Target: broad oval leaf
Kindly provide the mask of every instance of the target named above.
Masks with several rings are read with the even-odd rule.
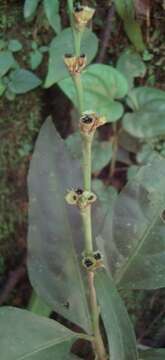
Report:
[[[58,82],[63,79],[70,76],[66,66],[63,59],[65,54],[68,53],[74,54],[75,52],[72,31],[71,27],[63,30],[60,34],[53,39],[50,45],[49,56],[48,74],[45,83],[45,87],[47,88]],[[94,33],[92,33],[90,29],[86,29],[83,34],[81,44],[81,53],[87,56],[88,65],[92,61],[96,54],[98,47],[98,40]]]
[[[123,360],[136,360],[138,359],[136,347],[136,341],[134,332],[126,309],[123,302],[118,293],[111,277],[105,270],[100,270],[95,272],[95,284],[97,299],[100,306],[100,310],[101,314],[107,334],[110,354],[110,360],[116,360],[118,359]]]
[[[30,17],[30,19],[34,16],[37,9],[38,5],[40,1],[41,0],[25,0],[24,7],[24,15],[25,19],[29,19]]]
[[[41,85],[41,81],[36,75],[31,72],[27,70],[21,69],[17,69],[19,70],[13,71],[10,75],[10,81],[8,84],[9,89],[15,94],[23,94],[27,92],[32,90],[40,85]]]
[[[123,112],[123,108],[122,104],[113,100],[124,97],[127,93],[128,89],[128,85],[126,80],[124,76],[118,71],[112,67],[107,65],[97,64],[93,64],[95,65],[90,65],[84,73],[82,73],[82,81],[84,92],[84,111],[93,110],[97,112],[98,114],[106,116],[108,122],[117,121],[121,116]],[[67,78],[57,83],[60,87],[75,105],[78,108],[77,96],[74,84],[72,78]]]
[[[165,91],[155,88],[145,87],[141,86],[143,87],[138,87],[133,89],[128,95],[127,102],[129,107],[133,110],[137,110],[141,108],[145,105],[149,103],[152,103],[152,101],[157,100],[164,100],[165,102]]]
[[[74,341],[76,341],[79,335],[71,331],[59,323],[53,320],[33,314],[28,311],[10,307],[1,307],[0,312],[0,340],[1,356],[3,360],[21,360],[25,359],[32,360],[51,360],[58,359],[62,360],[71,359],[70,349]]]
[[[163,211],[165,207],[165,188],[164,184],[165,170],[165,159],[155,159],[149,164],[143,167],[136,173],[135,177],[131,179],[117,198],[112,211],[106,216],[103,228],[100,233],[104,251],[106,264],[112,272],[119,287],[138,289],[142,288],[147,289],[159,288],[165,286],[165,269],[164,265],[165,257],[165,225],[163,217],[164,215]]]
[[[81,187],[81,173],[79,167],[79,162],[71,158],[68,151],[65,147],[64,142],[58,135],[52,122],[49,118],[43,126],[39,135],[31,163],[28,182],[29,186],[30,205],[29,216],[28,251],[28,265],[29,273],[32,284],[38,295],[56,311],[71,321],[90,331],[90,319],[84,286],[80,270],[83,235],[81,220],[78,210],[72,206],[67,205],[64,198],[68,189]]]
[[[49,23],[58,35],[59,32],[60,34],[61,28],[61,22],[59,12],[59,7],[60,3],[59,0],[44,0],[44,7],[46,15],[48,19]]]
[[[15,64],[15,60],[11,52],[9,51],[1,51],[0,54],[0,77],[4,76]]]
[[[151,349],[143,351],[140,351],[139,356],[139,360],[164,360],[165,358],[165,349],[161,348],[163,349]]]
[[[134,84],[134,79],[137,77],[144,77],[146,71],[146,67],[141,57],[137,52],[130,48],[128,48],[122,52],[117,62],[117,68],[126,78],[128,82],[129,86],[129,88],[132,88]]]

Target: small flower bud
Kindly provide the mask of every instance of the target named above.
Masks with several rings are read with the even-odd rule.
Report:
[[[77,4],[74,9],[74,16],[76,25],[76,29],[80,31],[84,30],[84,29],[88,23],[92,18],[95,12],[96,11],[92,8],[87,6],[82,6],[79,4]]]
[[[75,75],[80,73],[85,67],[87,63],[87,59],[85,54],[82,54],[78,57],[74,56],[71,54],[65,54],[64,58],[64,62],[68,69],[71,75]]]
[[[106,123],[106,119],[103,115],[102,117],[97,115],[96,113],[92,112],[85,112],[87,113],[83,113],[81,118],[80,119],[80,125],[79,123],[80,130],[82,133],[89,134],[95,131],[97,127],[99,127],[105,124]]]

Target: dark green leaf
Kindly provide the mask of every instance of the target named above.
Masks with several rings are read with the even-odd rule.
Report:
[[[25,0],[24,7],[24,15],[25,19],[29,19],[31,18],[35,15],[38,5],[40,1],[41,0]]]
[[[84,90],[84,111],[93,110],[97,112],[98,114],[106,116],[108,122],[115,121],[120,118],[123,112],[123,106],[118,102],[114,101],[114,99],[118,99],[124,97],[127,93],[128,89],[128,85],[125,77],[112,67],[107,65],[97,64],[93,65],[90,65],[87,69],[82,75],[82,82]],[[75,105],[78,108],[77,96],[74,84],[72,78],[69,77],[59,82],[60,87]]]
[[[140,351],[139,357],[140,356],[139,360],[164,360],[165,358],[165,349],[149,349],[151,350]]]
[[[31,69],[34,70],[41,64],[43,58],[43,54],[37,49],[36,50],[31,52],[30,55],[30,61]]]
[[[103,320],[107,335],[110,352],[110,360],[116,360],[118,359],[123,360],[136,360],[138,359],[136,347],[136,341],[134,332],[125,306],[117,291],[112,279],[106,272],[105,270],[100,270],[95,273],[95,285],[98,302],[100,306],[101,316]]]
[[[115,280],[120,287],[124,287],[136,289],[140,288],[149,289],[165,287],[165,269],[164,265],[165,259],[165,227],[163,218],[165,205],[165,188],[164,184],[165,170],[165,160],[157,158],[147,165],[141,168],[136,174],[134,178],[130,180],[126,186],[117,198],[113,211],[105,220],[103,228],[101,232],[101,237],[104,244],[104,249],[106,262],[115,276]]]
[[[25,310],[22,310],[10,307],[1,307],[0,312],[0,340],[1,356],[3,360],[21,360],[25,359],[32,360],[52,360],[56,359],[65,360],[70,359],[69,353],[73,342],[78,338],[78,334],[74,333],[57,322],[46,318],[35,315]]]
[[[46,14],[47,17],[50,24],[57,34],[60,33],[61,29],[61,22],[59,12],[59,4],[60,6],[59,0],[44,0],[44,6]]]
[[[10,76],[10,81],[8,85],[10,90],[14,93],[17,94],[23,94],[31,90],[32,90],[40,85],[41,85],[41,81],[36,75],[31,72],[27,70],[22,69],[18,69],[18,70],[12,72],[12,73]]]
[[[143,41],[142,31],[141,30],[140,26],[137,21],[136,21],[132,19],[126,19],[124,22],[124,28],[127,35],[129,39],[133,44],[135,47],[137,51],[142,52],[145,50],[145,45]]]
[[[15,64],[15,60],[11,52],[9,51],[1,51],[0,54],[0,77],[4,76],[14,65]]]
[[[50,46],[50,54],[49,59],[48,74],[45,83],[45,87],[47,88],[51,86],[57,82],[69,76],[69,74],[63,59],[65,54],[68,53],[74,54],[75,50],[74,49],[73,37],[71,28],[66,28],[68,29],[63,30],[60,34],[53,39]],[[97,38],[94,33],[92,33],[88,28],[84,33],[82,38],[81,49],[81,53],[86,54],[88,63],[90,63],[95,56],[98,48],[98,42]]]
[[[79,213],[76,208],[67,204],[64,198],[68,189],[75,188],[81,185],[81,175],[79,162],[71,158],[65,146],[64,142],[57,133],[52,122],[47,120],[41,130],[36,145],[30,167],[29,180],[28,178],[30,200],[29,221],[28,246],[29,250],[28,263],[29,273],[32,284],[37,294],[56,311],[68,319],[78,324],[89,332],[90,330],[90,319],[86,297],[80,269],[81,265],[80,257],[82,252],[83,234],[81,220]]]
[[[3,79],[0,79],[0,96],[2,96],[6,88],[6,86],[3,81]]]
[[[132,88],[134,84],[134,78],[139,77],[144,77],[146,71],[146,67],[141,57],[138,53],[133,50],[128,48],[122,52],[118,60],[117,64],[117,68],[126,78],[129,84],[129,88]]]
[[[127,18],[134,18],[135,15],[134,0],[114,0],[115,5],[118,13],[123,20],[125,20]]]

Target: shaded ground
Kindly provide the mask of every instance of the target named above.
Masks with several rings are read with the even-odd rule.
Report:
[[[68,114],[71,108],[70,103],[55,86],[47,90],[38,90],[22,96],[17,96],[13,102],[1,97],[0,106],[0,226],[0,303],[24,306],[28,303],[31,290],[27,277],[25,269],[26,238],[27,228],[27,199],[26,182],[28,166],[35,140],[40,127],[46,116],[51,114],[60,133],[65,137],[70,131],[70,118]],[[165,346],[163,335],[165,331],[164,326],[164,290],[148,292],[137,292],[126,296],[132,318],[136,325],[138,337],[144,342],[150,345]],[[39,19],[34,21],[33,26],[25,24],[22,14],[22,1],[4,1],[0,5],[0,10],[3,14],[0,20],[0,33],[7,38],[18,38],[24,45],[24,56],[18,59],[26,67],[28,63],[29,42],[34,39],[43,44],[49,43],[53,32],[48,28],[42,13]],[[147,74],[143,83],[165,89],[165,47],[164,43],[165,33],[165,24],[163,20],[162,1],[155,1],[151,13],[151,27],[146,31],[146,20],[144,16],[140,16],[140,21],[143,27],[145,37],[147,38],[149,32],[148,45],[149,51],[153,52],[153,57],[148,66]],[[108,14],[110,23],[108,38],[105,30],[108,24],[107,19],[107,1],[97,1],[98,6],[94,26],[95,30],[101,39],[101,48],[98,57],[102,62],[115,64],[118,54],[127,46],[128,41],[123,31],[122,23],[116,15]],[[65,26],[68,22],[64,6],[66,1],[61,1],[62,22]],[[121,188],[124,179],[116,173],[112,183],[118,183]],[[45,61],[39,68],[38,72],[41,77],[46,73],[46,56]],[[102,45],[107,40],[107,48],[103,52]],[[7,292],[4,294],[5,285],[8,284]],[[95,0],[86,2],[94,4]],[[103,175],[108,177],[108,171]]]

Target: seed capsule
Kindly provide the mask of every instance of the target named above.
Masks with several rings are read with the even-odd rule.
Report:
[[[80,131],[85,134],[89,134],[95,131],[96,129],[97,128],[105,124],[106,122],[106,118],[104,116],[100,116],[93,112],[85,112],[87,113],[83,113],[81,118],[80,119],[79,128],[80,126]]]
[[[87,6],[82,6],[79,4],[77,4],[74,9],[74,16],[76,25],[76,29],[80,31],[84,30],[84,29],[88,23],[92,18],[95,12],[96,11],[92,8]]]
[[[87,59],[85,54],[83,54],[78,57],[74,56],[71,54],[65,54],[64,58],[64,62],[68,69],[71,75],[75,75],[81,73],[81,72],[85,67],[87,64]]]
[[[80,210],[84,210],[85,208],[91,204],[96,201],[96,196],[94,193],[86,191],[81,190],[83,189],[78,188],[77,190],[73,190],[69,191],[65,197],[66,202],[70,205],[76,205]]]

